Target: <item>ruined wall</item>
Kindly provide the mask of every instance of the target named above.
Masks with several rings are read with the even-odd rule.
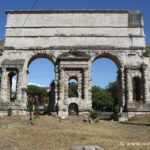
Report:
[[[65,47],[79,46],[80,47],[104,47],[128,49],[135,48],[141,48],[145,46],[142,18],[140,12],[131,12],[123,10],[82,10],[51,11],[47,11],[41,10],[43,11],[7,11],[6,39],[5,46],[8,47],[14,47],[18,49],[27,48],[40,47],[44,48],[53,47],[61,47],[62,50]]]
[[[63,118],[68,117],[68,106],[70,103],[74,103],[78,104],[79,110],[79,114],[86,113],[91,110],[91,82],[92,78],[91,73],[92,70],[91,65],[95,59],[104,57],[110,59],[117,64],[120,84],[120,93],[121,111],[149,111],[150,95],[150,67],[149,58],[143,57],[143,53],[145,49],[144,27],[141,13],[137,11],[132,12],[124,10],[39,10],[37,11],[7,11],[7,19],[4,51],[0,57],[1,75],[1,83],[0,102],[0,106],[5,106],[7,101],[7,106],[10,106],[7,93],[8,93],[7,87],[8,73],[14,69],[17,69],[18,73],[18,89],[17,98],[13,108],[18,109],[25,109],[26,97],[27,79],[28,65],[35,59],[41,57],[47,58],[55,64],[55,101],[57,106],[59,106],[59,110],[58,114]],[[135,105],[133,98],[133,89],[132,80],[135,76],[139,76],[141,78],[143,91],[143,101],[140,106]],[[75,76],[78,78],[79,96],[78,98],[68,98],[68,80],[71,76]],[[18,60],[21,60],[20,66],[18,68]]]

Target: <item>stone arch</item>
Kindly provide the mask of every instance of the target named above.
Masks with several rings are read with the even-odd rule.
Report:
[[[41,51],[39,51],[35,52],[30,53],[29,57],[30,56],[26,62],[25,69],[27,70],[27,74],[30,72],[28,71],[30,64],[35,60],[40,58],[44,58],[50,61],[50,63],[51,61],[54,67],[53,74],[54,72],[54,81],[53,79],[49,86],[50,88],[49,94],[48,97],[48,107],[47,111],[48,115],[50,112],[50,114],[56,110],[57,97],[56,96],[57,93],[55,92],[57,87],[56,86],[56,80],[55,82],[56,74],[55,75],[56,71],[55,73],[56,65],[56,59],[54,55]],[[28,75],[26,75],[26,86],[28,82]]]
[[[124,63],[120,56],[116,53],[115,52],[111,52],[107,51],[108,52],[97,53],[93,56],[91,58],[91,62],[94,62],[96,59],[101,58],[106,58],[111,59],[114,63],[115,61],[116,66],[117,64],[118,69],[120,69],[124,67]]]
[[[56,61],[56,58],[51,54],[44,53],[40,52],[35,53],[31,54],[31,56],[30,56],[28,61],[27,64],[27,69],[32,62],[33,61],[36,59],[41,58],[47,58],[49,60],[55,65]]]
[[[117,74],[118,72],[117,79],[118,86],[117,88],[119,92],[117,92],[117,98],[118,96],[117,102],[116,100],[114,104],[117,104],[121,107],[123,107],[124,103],[124,96],[125,98],[124,89],[125,86],[124,81],[124,63],[122,59],[121,58],[118,53],[110,51],[111,52],[107,51],[102,52],[104,51],[100,52],[102,53],[95,53],[95,55],[91,57],[91,64],[96,60],[100,58],[107,58],[113,61],[116,65],[118,69]]]
[[[78,81],[78,77],[76,76],[70,76],[68,80],[76,79],[74,80]]]
[[[75,103],[70,103],[68,107],[68,114],[71,115],[78,115],[79,110],[78,109],[78,105]]]

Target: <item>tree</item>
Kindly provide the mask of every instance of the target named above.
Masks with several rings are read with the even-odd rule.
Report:
[[[113,100],[114,98],[114,103],[117,104],[118,104],[118,91],[117,93],[118,89],[118,82],[116,81],[112,82],[110,82],[106,88],[107,91],[111,93]]]
[[[114,101],[113,103],[113,97],[112,99],[111,93],[106,90],[101,88],[98,86],[93,86],[92,89],[92,105],[95,110],[103,110],[112,111],[113,109],[113,105]]]
[[[28,102],[36,105],[36,104],[40,103],[38,104],[44,104],[44,97],[48,95],[48,93],[46,89],[46,88],[35,86],[37,85],[28,85],[27,89],[28,97]]]
[[[69,84],[69,97],[78,97],[77,84],[78,83],[72,82],[70,83]]]

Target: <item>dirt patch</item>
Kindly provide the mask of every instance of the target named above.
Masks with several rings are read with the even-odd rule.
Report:
[[[33,121],[34,125],[32,127],[28,122],[27,118],[23,117],[8,117],[0,118],[0,150],[42,150],[40,149],[47,150],[69,150],[72,146],[77,145],[97,145],[105,149],[105,150],[109,149],[116,150],[120,149],[122,150],[131,149],[135,150],[140,149],[150,149],[150,127],[146,126],[126,124],[122,124],[112,121],[100,121],[97,123],[90,124],[88,123],[82,122],[81,118],[72,118],[68,120],[60,120],[60,119],[48,116],[41,116]],[[138,145],[132,146],[126,144],[131,143],[131,142],[136,143],[134,142],[145,143],[145,146],[136,146]]]

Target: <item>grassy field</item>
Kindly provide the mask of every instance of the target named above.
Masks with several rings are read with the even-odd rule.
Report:
[[[22,117],[8,117],[0,118],[0,150],[69,150],[71,146],[78,145],[96,145],[100,146],[106,150],[146,150],[150,150],[150,116],[144,117],[135,118],[129,122],[129,124],[120,123],[112,121],[103,121],[101,120],[97,123],[90,124],[83,122],[81,118],[75,117],[68,120],[60,120],[60,119],[48,116],[41,116],[38,118],[34,119],[34,124],[32,127],[28,121],[28,118]],[[129,145],[134,143],[135,145]],[[136,145],[138,143],[141,145]]]

